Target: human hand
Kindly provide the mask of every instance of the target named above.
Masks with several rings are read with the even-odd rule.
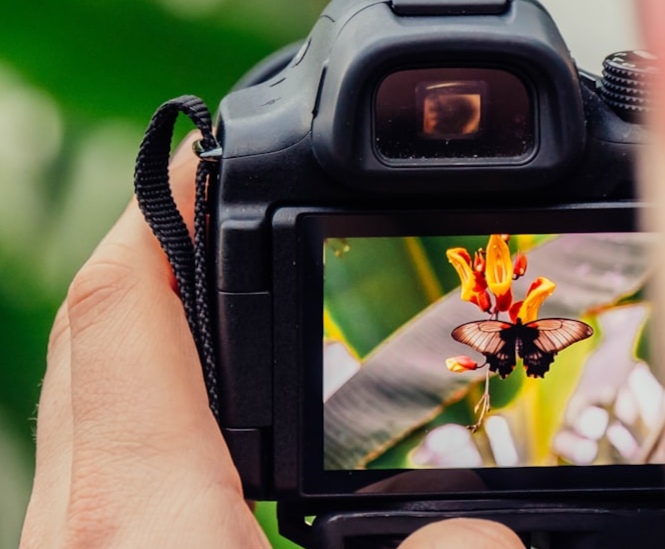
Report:
[[[209,409],[200,364],[168,262],[133,200],[121,217],[73,280],[66,299],[57,315],[49,343],[47,369],[40,398],[37,437],[36,475],[20,544],[21,549],[68,547],[214,548],[225,547],[260,548],[270,545],[244,500],[239,478],[219,429]],[[407,540],[402,547],[409,549],[421,547],[512,548],[522,547],[516,535],[501,525],[475,520],[455,520],[427,527]],[[178,150],[170,167],[174,196],[187,221],[193,218],[193,195],[196,160],[188,141]]]
[[[653,97],[660,98],[658,108],[652,116],[649,121],[661,140],[665,137],[665,110],[662,105],[665,94],[665,33],[663,33],[663,25],[665,21],[665,4],[660,0],[635,0],[647,50],[658,58],[660,73],[655,82]]]
[[[168,262],[133,201],[72,282],[66,299],[55,320],[49,344],[47,369],[39,406],[35,481],[21,540],[21,549],[52,547],[218,547],[222,546],[267,547],[267,542],[244,501],[239,479],[219,430],[209,410],[198,358]],[[187,218],[192,219],[195,157],[183,148],[172,166],[175,197]]]
[[[649,289],[659,307],[654,307],[655,321],[658,330],[662,330],[664,320],[662,303],[665,299],[665,253],[663,253],[663,235],[665,235],[665,158],[665,148],[665,34],[662,27],[665,22],[665,3],[661,0],[635,0],[647,50],[656,56],[659,73],[652,83],[653,89],[651,94],[655,107],[646,121],[652,130],[649,141],[641,160],[641,181],[643,198],[656,206],[643,222],[644,226],[658,233],[661,237],[660,242],[654,250],[654,277]],[[655,337],[653,342],[655,356],[662,356],[665,351],[665,340],[661,337]],[[657,375],[662,380],[665,375],[665,367],[661,362]],[[658,447],[661,452],[665,446],[662,433]]]

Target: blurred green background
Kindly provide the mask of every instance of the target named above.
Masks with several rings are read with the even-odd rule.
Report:
[[[4,7],[0,19],[0,549],[16,547],[32,476],[34,419],[50,323],[72,277],[131,196],[134,157],[145,127],[158,104],[186,92],[201,96],[214,111],[219,100],[248,68],[277,48],[304,37],[327,1],[323,0],[61,0],[35,4],[14,2]],[[581,66],[597,71],[604,54],[638,46],[631,0],[545,0]],[[270,529],[271,506],[260,506],[259,512]]]

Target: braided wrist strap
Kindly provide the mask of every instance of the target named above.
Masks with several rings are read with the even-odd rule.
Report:
[[[140,147],[136,162],[134,183],[138,202],[146,220],[165,252],[174,272],[186,316],[197,347],[203,370],[211,411],[219,419],[217,375],[210,323],[206,268],[206,192],[211,178],[217,174],[221,150],[213,134],[210,114],[206,106],[199,98],[192,96],[183,96],[164,103],[153,115]],[[192,242],[186,225],[176,205],[171,192],[168,167],[174,126],[179,113],[184,113],[200,130],[202,137],[196,144],[196,151],[201,159],[196,174],[194,232],[194,242]]]

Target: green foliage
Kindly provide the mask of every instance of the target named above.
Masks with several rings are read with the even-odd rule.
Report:
[[[0,515],[0,549],[16,546],[32,473],[34,420],[40,381],[43,375],[49,328],[71,278],[131,196],[134,159],[143,130],[155,109],[164,101],[187,92],[201,96],[214,112],[219,101],[249,68],[276,49],[305,37],[325,2],[318,0],[297,3],[287,0],[63,0],[33,5],[17,2],[6,5],[0,18],[0,260],[0,485],[4,500]],[[192,128],[183,122],[175,134],[181,137]]]
[[[310,2],[302,5],[300,11],[285,1],[218,2],[204,15],[187,14],[186,2],[109,0],[90,3],[82,0],[65,0],[42,4],[37,15],[27,4],[13,3],[10,9],[4,10],[0,30],[0,52],[32,84],[49,91],[68,113],[92,118],[107,117],[132,118],[143,123],[151,114],[157,105],[166,99],[185,93],[196,93],[213,106],[249,67],[283,44],[300,39],[307,33],[317,10],[324,2]],[[164,7],[181,4],[179,11]]]

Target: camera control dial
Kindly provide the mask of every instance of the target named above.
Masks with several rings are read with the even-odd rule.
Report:
[[[654,77],[657,73],[656,57],[645,51],[624,51],[612,54],[605,58],[603,65],[603,74],[599,89],[600,94],[603,99],[622,119],[632,122],[639,122],[641,117],[653,108],[652,85]]]

